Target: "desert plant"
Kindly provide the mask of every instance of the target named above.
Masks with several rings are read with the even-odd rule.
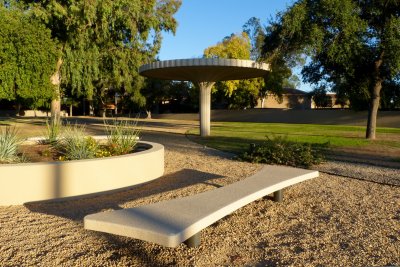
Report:
[[[59,136],[61,134],[62,124],[60,123],[49,122],[49,120],[46,120],[46,127],[45,138],[45,142],[52,144],[54,144],[56,143]]]
[[[64,155],[61,159],[69,160],[86,159],[95,158],[98,147],[98,143],[92,137],[88,136],[85,132],[85,126],[76,124],[72,126],[68,124],[64,128],[62,135],[57,144],[57,146],[60,150],[60,152]]]
[[[18,132],[16,128],[7,126],[5,129],[1,129],[0,136],[0,162],[3,163],[9,163],[18,162],[22,160],[23,159],[18,156],[18,146],[21,142],[22,141],[18,136]]]
[[[324,157],[321,149],[310,144],[306,143],[300,143],[288,141],[286,137],[278,136],[267,137],[267,139],[263,144],[251,146],[249,150],[242,155],[242,159],[256,163],[261,163],[285,165],[297,167],[303,167],[308,168],[315,164],[321,163]],[[322,147],[327,145],[325,143]]]
[[[123,120],[119,121],[115,118],[111,123],[104,121],[105,126],[107,135],[107,146],[112,156],[113,155],[120,155],[129,153],[133,150],[137,143],[139,137],[140,131],[137,126],[138,123],[138,119],[132,120]]]

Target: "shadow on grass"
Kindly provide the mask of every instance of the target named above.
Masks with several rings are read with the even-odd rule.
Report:
[[[249,149],[251,143],[262,144],[265,140],[265,138],[261,140],[257,140],[244,138],[234,137],[228,137],[214,136],[202,137],[197,135],[187,134],[187,138],[191,141],[202,145],[207,146],[226,152],[235,154],[240,155]]]
[[[23,205],[31,211],[65,218],[79,222],[83,220],[84,216],[89,214],[111,209],[116,210],[121,209],[121,205],[127,202],[131,202],[162,193],[166,193],[171,191],[180,189],[201,183],[217,187],[220,185],[210,183],[209,180],[224,177],[216,174],[201,172],[196,170],[184,169],[183,170],[163,176],[162,177],[147,183],[135,186],[129,189],[114,190],[109,192],[105,192],[96,196],[84,196],[72,199],[63,199],[26,203]]]

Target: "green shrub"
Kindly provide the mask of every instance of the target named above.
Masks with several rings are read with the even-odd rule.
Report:
[[[18,137],[18,132],[16,128],[14,127],[8,127],[8,125],[5,129],[1,129],[0,136],[0,162],[3,163],[9,163],[18,162],[22,161],[22,158],[18,156],[18,147],[22,140]]]
[[[85,127],[77,125],[72,126],[67,124],[64,129],[60,139],[57,143],[57,147],[64,156],[59,159],[64,160],[69,160],[88,159],[95,158],[99,146],[95,139],[89,136],[85,132]]]
[[[107,134],[107,145],[109,152],[113,155],[121,155],[126,154],[132,152],[138,141],[140,131],[137,127],[138,120],[129,121],[127,120],[118,121],[117,118],[110,123],[104,121],[105,126]]]
[[[267,140],[263,143],[252,147],[242,155],[242,159],[248,161],[256,163],[262,163],[284,165],[309,168],[313,165],[321,163],[323,159],[323,153],[320,148],[307,143],[299,143],[288,141],[287,138],[278,136],[271,138],[267,136]],[[327,146],[326,144],[322,146]]]

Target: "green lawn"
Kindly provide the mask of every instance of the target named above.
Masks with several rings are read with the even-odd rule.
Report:
[[[221,150],[236,153],[241,153],[248,149],[250,143],[259,143],[266,139],[266,136],[272,137],[275,136],[285,136],[289,140],[297,142],[319,144],[329,143],[331,149],[348,148],[352,148],[362,150],[372,150],[377,147],[381,150],[388,149],[400,149],[400,128],[377,128],[377,140],[367,140],[364,138],[365,134],[365,127],[330,125],[290,124],[274,123],[259,123],[237,122],[220,122],[211,124],[211,137],[202,138],[198,136],[198,130],[192,130],[188,132],[188,136],[197,142]]]

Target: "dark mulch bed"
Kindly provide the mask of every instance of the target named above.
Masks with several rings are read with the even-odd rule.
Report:
[[[27,162],[49,162],[58,161],[61,154],[54,149],[51,145],[47,144],[35,144],[31,145],[21,145],[19,148],[20,153],[24,156]]]

